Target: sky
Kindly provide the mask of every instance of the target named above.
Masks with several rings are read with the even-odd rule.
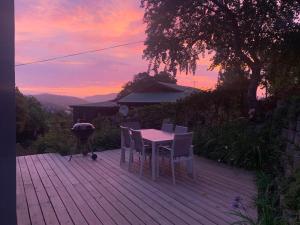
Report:
[[[84,51],[102,48],[137,41],[144,41],[146,37],[145,32],[146,24],[143,23],[143,10],[140,6],[140,0],[20,0],[15,0],[16,26],[16,64],[24,63]],[[131,79],[136,73],[147,71],[148,61],[142,59],[144,44],[140,43],[89,54],[66,58],[54,61],[16,67],[16,84],[23,93],[30,94],[48,93],[81,97],[119,92],[124,84]],[[209,59],[205,58],[199,61],[195,75],[177,74],[178,84],[192,86],[203,89],[214,88],[217,78],[217,71],[208,71]]]

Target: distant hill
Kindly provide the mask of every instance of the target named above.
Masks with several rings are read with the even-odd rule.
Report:
[[[69,105],[84,104],[89,103],[87,100],[76,97],[59,95],[49,94],[40,94],[36,95],[33,95],[45,108],[52,111],[55,110],[67,110],[69,107]]]
[[[112,100],[116,98],[117,94],[118,93],[109,93],[111,94],[98,95],[90,96],[83,98],[87,101],[92,103],[106,101]]]

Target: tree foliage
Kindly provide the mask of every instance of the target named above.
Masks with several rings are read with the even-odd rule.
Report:
[[[175,76],[167,72],[163,71],[157,73],[153,76],[149,75],[149,73],[145,72],[139,73],[134,76],[133,80],[128,82],[124,85],[122,90],[120,92],[117,97],[117,99],[119,99],[135,91],[143,90],[147,87],[151,86],[153,83],[158,82],[172,83],[175,84],[177,83]]]
[[[264,70],[270,61],[276,46],[283,42],[287,32],[292,33],[299,29],[299,15],[300,5],[299,1],[287,0],[233,0],[231,1],[221,0],[141,0],[142,5],[145,9],[144,20],[147,25],[146,33],[147,37],[145,44],[144,57],[152,62],[154,69],[157,69],[163,63],[169,71],[176,73],[177,69],[188,72],[195,72],[197,62],[202,54],[213,52],[211,68],[219,66],[221,71],[237,65],[249,74],[250,81],[248,87],[248,94],[249,107],[256,107],[256,95],[257,87],[263,79],[265,74]]]
[[[31,140],[35,140],[39,135],[43,134],[47,130],[46,117],[46,113],[43,109],[40,103],[33,97],[29,97],[25,96],[16,88],[15,97],[16,95],[16,122],[17,138],[17,142],[27,142]]]
[[[285,37],[285,41],[281,45],[277,46],[278,51],[273,55],[272,60],[268,67],[266,75],[266,79],[267,83],[266,85],[270,94],[278,96],[278,95],[282,97],[288,95],[298,89],[298,94],[300,94],[300,89],[299,91],[300,83],[300,32],[296,32],[292,33],[287,33]]]

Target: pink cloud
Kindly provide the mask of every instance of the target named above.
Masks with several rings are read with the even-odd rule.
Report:
[[[140,0],[126,0],[122,1],[114,0],[91,0],[87,1],[79,0],[16,0],[16,62],[20,63],[87,50],[100,48],[145,39],[145,24],[143,24],[143,9],[139,8]],[[44,92],[82,96],[119,91],[123,84],[132,79],[133,75],[147,70],[148,62],[142,60],[144,45],[140,44],[133,45],[75,57],[44,63],[16,68],[16,81],[18,86],[27,93],[39,93]],[[216,79],[216,71],[211,72],[205,71],[209,62],[207,57],[200,61],[196,76],[178,76],[179,83],[193,86],[196,82],[198,87],[214,87]]]

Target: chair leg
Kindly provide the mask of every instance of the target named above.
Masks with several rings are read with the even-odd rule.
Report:
[[[132,165],[133,159],[133,152],[134,151],[130,150],[129,158],[129,162],[128,169],[130,171]]]
[[[159,177],[159,168],[160,170],[159,165],[159,151],[157,151],[156,156],[156,175],[158,179]]]
[[[173,184],[175,185],[176,184],[175,179],[175,164],[173,159],[171,159],[171,166],[172,174]]]
[[[143,155],[142,157],[139,158],[141,158],[140,161],[140,177],[142,177],[144,164],[145,158]]]
[[[192,177],[195,181],[196,175],[195,177],[195,172],[194,161],[192,158],[191,162],[192,170]]]
[[[121,152],[120,165],[125,162],[125,149],[123,148],[121,148]]]

